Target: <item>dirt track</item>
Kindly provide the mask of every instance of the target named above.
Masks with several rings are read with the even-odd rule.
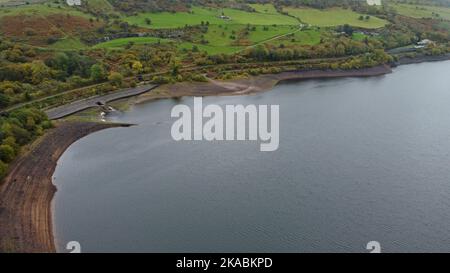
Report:
[[[0,187],[0,252],[56,252],[52,230],[52,223],[51,202],[56,189],[52,182],[52,176],[59,158],[72,143],[93,132],[103,129],[125,125],[82,122],[68,122],[59,124],[34,145],[30,152],[25,154],[13,163],[9,174],[2,183]]]

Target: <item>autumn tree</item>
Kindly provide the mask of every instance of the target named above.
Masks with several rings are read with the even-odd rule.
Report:
[[[96,82],[99,82],[105,80],[107,76],[106,72],[104,68],[101,64],[93,64],[91,68],[91,73],[90,75],[92,80]]]
[[[116,72],[111,72],[108,78],[109,81],[115,86],[120,87],[122,85],[123,81],[123,77],[120,73]]]

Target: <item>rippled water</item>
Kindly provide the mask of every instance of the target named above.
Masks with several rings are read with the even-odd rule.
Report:
[[[178,101],[164,100],[134,106],[131,111],[109,118],[113,121],[137,123],[135,127],[110,129],[92,134],[71,146],[59,161],[54,181],[58,188],[55,200],[55,224],[58,242],[62,251],[66,242],[75,240],[81,243],[83,251],[186,252],[365,252],[366,243],[373,240],[379,241],[384,252],[413,251],[450,251],[450,79],[448,75],[450,61],[398,67],[392,74],[381,77],[307,81],[280,85],[270,92],[247,96],[205,98],[203,103],[228,104],[280,104],[280,149],[271,153],[260,152],[258,142],[174,142],[170,135],[170,110]],[[193,98],[184,98],[181,102],[192,106]]]

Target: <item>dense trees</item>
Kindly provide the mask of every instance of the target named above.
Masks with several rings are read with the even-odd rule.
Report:
[[[90,70],[92,66],[96,63],[96,60],[90,57],[85,55],[81,55],[76,52],[59,52],[45,60],[46,65],[54,69],[59,71],[62,78],[73,76],[78,76],[86,78],[90,76]]]
[[[375,48],[379,48],[380,44],[375,41],[360,42],[344,37],[335,39],[325,40],[321,44],[313,46],[301,46],[281,47],[277,47],[265,45],[259,45],[246,51],[246,57],[250,58],[257,61],[277,61],[290,60],[314,58],[325,58],[340,57],[348,55],[354,55],[368,52]]]
[[[92,66],[98,62],[95,59],[86,55],[75,52],[56,52],[50,55],[45,52],[38,52],[28,46],[10,42],[3,38],[0,42],[0,108],[5,108],[10,105],[26,101],[46,95],[53,94],[65,90],[81,86],[92,82],[90,78]]]
[[[28,108],[14,111],[5,116],[0,117],[0,180],[6,175],[8,165],[18,154],[20,151],[20,147],[30,142],[37,136],[41,135],[45,129],[49,129],[52,125],[44,113],[36,109]]]
[[[118,87],[122,86],[123,81],[123,77],[120,73],[116,72],[112,72],[109,76],[108,79],[114,86]]]
[[[90,71],[90,75],[91,79],[95,82],[100,82],[106,79],[107,75],[103,65],[99,64],[95,64],[91,67]]]
[[[124,80],[125,78],[144,73],[149,73],[164,69],[170,70],[170,66],[178,52],[175,45],[158,43],[153,45],[134,45],[122,50],[103,50],[71,51],[35,51],[27,46],[11,42],[5,39],[0,39],[0,110],[19,103],[55,94],[72,89],[82,87],[96,83],[105,83],[100,92],[109,91],[121,86],[125,81],[127,85],[131,83],[130,79]],[[110,80],[112,84],[105,84]],[[199,51],[197,55],[203,55]]]

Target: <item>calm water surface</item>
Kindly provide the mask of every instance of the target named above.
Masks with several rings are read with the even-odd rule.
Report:
[[[205,98],[203,103],[228,104],[280,104],[280,148],[276,152],[262,153],[257,142],[174,142],[170,135],[170,110],[178,101],[164,100],[134,106],[130,111],[110,117],[110,121],[137,123],[136,127],[110,129],[92,134],[73,144],[60,159],[53,179],[58,189],[54,203],[55,228],[60,249],[69,241],[79,241],[84,252],[334,252],[366,252],[365,246],[368,241],[379,241],[384,252],[415,251],[450,251],[450,61],[398,67],[391,75],[361,79],[355,78],[307,81],[280,85],[270,92],[247,96]],[[193,98],[184,98],[181,102],[192,106]]]

